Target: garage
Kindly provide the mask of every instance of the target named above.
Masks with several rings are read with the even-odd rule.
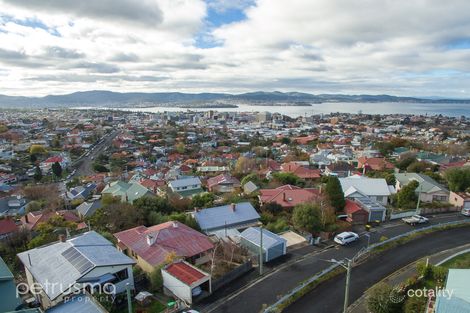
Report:
[[[263,256],[264,262],[268,262],[286,254],[287,244],[287,240],[267,230],[263,229],[262,232],[262,240]],[[244,230],[241,234],[241,245],[246,248],[254,254],[259,255],[260,248],[261,242],[261,229],[258,227],[251,227]]]
[[[211,292],[211,279],[210,275],[184,261],[178,261],[168,265],[161,270],[162,274],[164,290],[165,294],[175,297],[183,301],[188,305],[192,304],[197,299],[209,295]]]

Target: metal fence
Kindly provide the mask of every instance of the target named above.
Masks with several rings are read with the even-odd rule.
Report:
[[[460,225],[466,224],[470,224],[470,219],[464,220],[440,223],[416,229],[388,239],[374,244],[371,244],[368,248],[362,249],[353,257],[353,262],[375,249],[386,244],[400,239],[411,235],[442,227]],[[333,265],[325,269],[306,280],[283,296],[277,301],[273,304],[265,309],[263,313],[272,313],[276,312],[278,307],[283,304],[292,297],[298,292],[308,285],[312,283],[341,266],[342,265],[337,264],[333,264]]]

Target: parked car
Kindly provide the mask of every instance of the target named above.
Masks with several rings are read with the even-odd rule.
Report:
[[[412,216],[407,218],[403,218],[402,221],[408,224],[413,226],[417,224],[421,224],[428,223],[429,221],[429,219],[425,217],[418,215],[414,215]]]
[[[339,244],[342,245],[346,245],[359,239],[359,235],[353,232],[343,232],[334,237],[334,241]]]
[[[461,214],[465,216],[470,216],[470,208],[464,208],[461,210]]]

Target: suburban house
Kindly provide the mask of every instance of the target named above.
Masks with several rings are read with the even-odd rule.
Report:
[[[71,200],[85,200],[89,198],[93,193],[95,190],[97,186],[95,183],[88,183],[87,185],[83,186],[79,186],[72,188],[66,192],[66,197]]]
[[[196,194],[203,192],[201,180],[197,177],[185,177],[183,178],[177,179],[169,182],[168,185],[171,190],[172,191],[178,194],[182,197],[190,197]]]
[[[121,198],[121,201],[131,203],[136,200],[142,197],[147,196],[154,196],[154,193],[144,186],[137,182],[128,183],[123,181],[117,181],[110,183],[102,190],[101,195],[108,195]]]
[[[0,292],[1,296],[0,307],[0,312],[11,312],[16,310],[22,303],[21,297],[17,293],[17,287],[15,283],[14,277],[12,273],[2,258],[0,256]]]
[[[21,196],[19,195],[15,195],[11,196],[8,196],[0,198],[0,216],[11,216],[20,215],[24,214],[26,210],[25,209],[29,201]]]
[[[281,256],[285,255],[287,252],[287,240],[265,229],[262,230],[258,227],[250,227],[241,232],[240,237],[241,239],[240,244],[246,248],[254,254],[259,256],[261,245],[261,234],[262,236],[263,262],[268,262]]]
[[[71,211],[67,210],[60,210],[58,211],[36,211],[30,212],[25,215],[21,218],[22,226],[29,230],[35,230],[37,226],[41,223],[49,221],[52,217],[62,217],[66,221],[77,223],[77,229],[83,229],[87,227],[85,223],[81,222],[80,218]]]
[[[221,174],[214,177],[209,178],[207,181],[207,185],[209,192],[230,193],[235,191],[235,190],[241,186],[240,181],[236,178],[228,174]]]
[[[420,195],[420,201],[425,202],[431,202],[435,201],[444,202],[449,202],[449,191],[443,186],[427,175],[415,173],[395,173],[396,183],[396,188],[397,192],[402,188],[413,180],[417,181],[420,185],[415,189],[416,193]]]
[[[362,196],[364,197],[357,197],[353,199],[360,207],[368,213],[368,222],[381,222],[385,221],[386,217],[386,213],[387,209],[380,203],[366,196]]]
[[[259,188],[256,184],[251,181],[248,181],[243,187],[243,192],[247,195],[248,195],[258,190]]]
[[[286,209],[291,209],[297,205],[300,204],[312,201],[318,198],[319,194],[319,190],[312,188],[301,188],[296,186],[290,185],[285,185],[272,189],[262,189],[261,188],[259,198],[261,206],[270,203],[276,203]]]
[[[102,206],[101,199],[97,199],[90,201],[86,201],[80,204],[76,209],[77,212],[80,218],[87,218],[91,216]]]
[[[369,216],[368,212],[361,207],[358,203],[350,199],[346,199],[346,203],[345,206],[344,211],[347,216],[347,221],[354,225],[362,225],[367,223],[368,221]]]
[[[358,164],[357,168],[359,169],[363,169],[365,171],[371,170],[375,171],[392,170],[396,167],[395,166],[384,158],[374,157],[369,158],[365,156],[363,156],[358,158]]]
[[[194,298],[203,294],[203,293],[210,294],[212,291],[211,280],[211,276],[198,268],[186,262],[179,260],[166,266],[161,270],[163,281],[164,290],[165,294],[181,299],[187,304],[191,304],[194,302]]]
[[[8,217],[6,218],[0,219],[0,240],[5,239],[16,233],[19,229],[14,220]]]
[[[220,237],[225,237],[229,235],[237,235],[239,234],[238,230],[245,229],[251,226],[257,226],[259,223],[260,216],[250,202],[243,202],[241,203],[234,203],[227,205],[204,209],[195,212],[194,216],[200,227],[206,234],[214,234]]]
[[[132,267],[135,262],[130,258],[117,250],[112,243],[94,231],[91,231],[66,240],[63,235],[58,242],[19,253],[18,257],[25,267],[27,281],[29,286],[39,286],[39,292],[33,296],[38,300],[44,310],[62,303],[72,292],[87,288],[103,288],[103,284],[110,283],[114,284],[116,294],[125,292],[126,284],[130,284],[131,288],[134,289],[134,283]],[[55,284],[56,288],[51,288],[51,284]]]
[[[149,227],[140,226],[113,234],[118,239],[118,249],[130,256],[136,261],[138,266],[148,273],[150,273],[158,266],[164,263],[169,255],[175,254],[177,256],[197,265],[210,261],[210,253],[214,247],[212,241],[205,235],[177,221],[172,221]]]
[[[324,175],[330,176],[345,177],[351,176],[351,173],[354,172],[355,168],[350,164],[346,162],[340,161],[341,162],[337,162],[326,165],[324,172]]]
[[[356,175],[344,178],[339,178],[340,183],[345,197],[353,199],[354,198],[366,196],[372,200],[377,202],[383,205],[387,205],[389,196],[394,192],[393,186],[388,186],[386,180],[382,178],[370,178]]]
[[[309,180],[319,179],[321,177],[321,173],[320,170],[314,169],[309,169],[308,167],[304,167],[303,165],[298,162],[294,162],[283,163],[281,166],[281,170],[282,172],[295,174],[297,176],[302,179]]]
[[[450,192],[449,201],[452,205],[461,209],[470,209],[470,192]]]

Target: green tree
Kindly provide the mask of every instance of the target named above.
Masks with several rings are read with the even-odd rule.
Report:
[[[430,164],[426,162],[418,161],[416,161],[412,163],[406,168],[407,172],[416,173],[421,173],[425,171],[429,168]]]
[[[393,173],[389,173],[385,175],[385,179],[388,185],[390,185],[395,186],[396,182],[396,179],[394,174]]]
[[[400,303],[392,303],[392,295],[395,291],[393,290],[391,286],[385,283],[379,283],[372,288],[368,293],[367,300],[367,307],[370,313],[390,313],[401,312],[401,308],[402,304]]]
[[[97,172],[102,173],[109,172],[109,169],[105,166],[101,164],[97,163],[93,163],[93,170]]]
[[[404,313],[408,313],[425,312],[427,301],[427,297],[418,297],[414,296],[407,299],[407,300],[404,307]]]
[[[38,182],[42,180],[43,176],[42,172],[39,166],[36,166],[35,169],[34,175],[33,177],[36,182]]]
[[[321,218],[320,209],[317,205],[311,204],[301,204],[294,207],[292,218],[292,221],[295,228],[306,231],[313,232],[319,231],[321,227]]]
[[[30,148],[30,154],[45,154],[47,152],[45,148],[41,145],[33,144]]]
[[[470,166],[467,166],[459,168],[452,168],[446,171],[444,176],[448,184],[451,191],[458,192],[466,191],[470,186]]]
[[[329,200],[331,204],[337,211],[341,211],[344,209],[345,205],[345,199],[344,195],[339,179],[335,176],[329,176],[329,178],[326,184],[326,186],[325,190]]]
[[[52,170],[53,174],[57,177],[61,177],[62,173],[62,167],[59,162],[54,162],[52,165]]]
[[[407,156],[409,157],[404,158],[399,162],[397,163],[397,167],[401,170],[406,170],[408,166],[409,166],[416,161],[416,157],[412,156]]]
[[[289,173],[277,172],[272,174],[272,175],[274,179],[282,184],[286,184],[298,186],[303,187],[304,185],[304,181],[303,181],[296,175],[292,173]]]
[[[36,154],[30,154],[30,159],[32,164],[35,164],[36,163],[38,159]]]
[[[254,183],[255,185],[259,186],[261,181],[256,173],[252,173],[243,177],[241,181],[241,185],[243,186],[250,181]]]
[[[406,185],[398,192],[396,196],[397,200],[397,204],[399,208],[406,209],[412,209],[416,207],[417,198],[416,191],[417,187],[418,189],[419,184],[417,181],[413,180]]]
[[[152,212],[159,212],[163,214],[167,214],[171,213],[174,209],[170,204],[167,199],[157,196],[145,196],[135,200],[133,204],[136,208],[141,209],[147,220],[148,215]]]
[[[199,208],[210,207],[213,205],[215,199],[215,195],[214,194],[209,192],[207,192],[203,193],[197,194],[193,196],[191,202],[191,206]]]
[[[267,211],[271,213],[271,214],[275,214],[279,213],[283,211],[283,207],[279,204],[275,202],[270,202],[263,205],[262,209]]]

